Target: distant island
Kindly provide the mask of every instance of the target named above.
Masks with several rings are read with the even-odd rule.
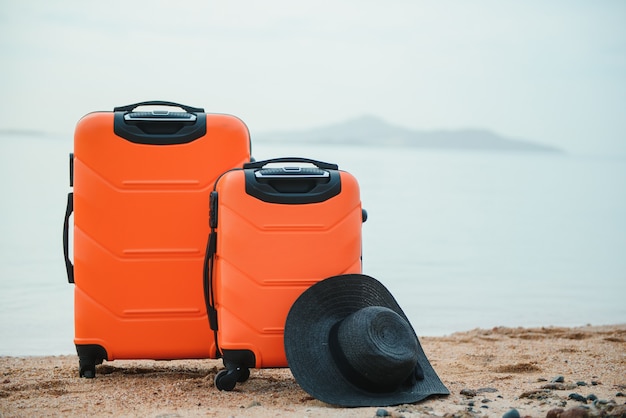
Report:
[[[46,135],[46,133],[42,131],[23,129],[0,129],[0,135],[7,136],[42,136]]]
[[[557,148],[533,142],[504,137],[487,130],[477,129],[418,131],[390,124],[382,119],[377,117],[367,115],[340,123],[304,130],[261,133],[254,136],[253,140],[257,140],[265,142],[288,142],[330,144],[395,146],[405,146],[436,149],[476,150],[519,151],[560,153],[564,151]]]

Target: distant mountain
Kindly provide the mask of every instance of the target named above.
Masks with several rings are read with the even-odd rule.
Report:
[[[545,152],[562,152],[562,150],[546,145],[520,140],[503,137],[487,130],[476,129],[425,131],[417,131],[390,124],[376,116],[363,116],[358,118],[326,126],[305,130],[262,133],[254,136],[254,141],[272,142],[287,141],[291,142],[360,145],[406,146],[414,147],[444,149],[479,150],[524,151]]]

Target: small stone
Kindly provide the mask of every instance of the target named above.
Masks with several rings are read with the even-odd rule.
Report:
[[[502,417],[503,418],[521,418],[519,411],[517,409],[513,408],[505,413]]]
[[[618,397],[626,397],[626,393],[625,395],[623,392],[617,392],[615,396]]]
[[[376,417],[384,417],[391,416],[391,414],[385,409],[381,408],[376,411]]]
[[[587,383],[583,381],[579,381],[575,383],[577,384],[575,385],[580,386],[587,386]]]
[[[485,404],[486,403],[493,402],[489,399],[485,398],[481,400],[481,403]]]
[[[583,396],[579,394],[575,393],[571,393],[568,397],[570,399],[584,403],[587,403],[587,399]]]
[[[561,415],[564,411],[564,409],[560,408],[554,408],[547,412],[546,418],[560,418]]]
[[[555,377],[550,381],[553,383],[563,383],[564,381],[564,376],[560,375]]]
[[[465,396],[468,397],[474,397],[477,395],[477,391],[472,389],[462,389],[460,392],[460,394]]]
[[[483,388],[480,388],[475,391],[478,393],[494,393],[499,391],[495,388],[487,387]]]
[[[595,394],[591,394],[586,397],[586,399],[589,401],[594,401],[598,400],[598,398]]]
[[[592,386],[602,385],[602,383],[601,382],[596,380],[592,380],[591,382]]]

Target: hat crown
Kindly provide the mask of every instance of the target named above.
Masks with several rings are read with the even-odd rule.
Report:
[[[336,345],[333,355],[338,366],[344,373],[354,376],[352,380],[355,385],[365,389],[380,392],[392,391],[396,389],[410,377],[414,376],[418,358],[418,340],[408,321],[393,310],[382,306],[369,306],[352,313],[335,326],[335,333]]]

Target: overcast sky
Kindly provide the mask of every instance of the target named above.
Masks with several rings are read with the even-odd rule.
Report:
[[[78,119],[88,112],[149,99],[171,100],[205,108],[208,112],[231,113],[243,118],[253,133],[320,126],[367,114],[379,116],[391,123],[421,130],[472,128],[486,128],[503,135],[545,143],[576,153],[613,154],[626,155],[626,1],[533,0],[529,1],[402,0],[228,1],[134,1],[0,0],[0,129],[29,129],[71,134]]]

